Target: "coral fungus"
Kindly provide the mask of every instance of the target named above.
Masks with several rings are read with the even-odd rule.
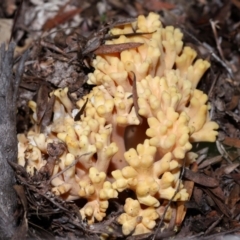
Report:
[[[142,45],[117,53],[98,54],[91,64],[95,69],[93,73],[89,74],[88,84],[96,85],[89,94],[85,96],[76,103],[77,107],[69,100],[67,88],[54,91],[50,96],[55,96],[53,121],[40,134],[35,127],[24,136],[19,134],[19,164],[26,165],[29,172],[33,174],[33,168],[39,170],[46,162],[46,145],[51,142],[61,142],[66,145],[66,149],[55,164],[52,175],[64,172],[52,180],[52,191],[66,200],[84,198],[88,201],[84,206],[80,206],[80,214],[91,223],[102,220],[105,216],[109,198],[118,198],[118,193],[128,189],[135,193],[135,199],[127,198],[124,208],[125,212],[118,219],[125,235],[132,233],[137,234],[149,232],[154,228],[156,221],[160,216],[159,211],[171,198],[176,203],[189,200],[189,194],[179,178],[184,159],[186,168],[195,160],[196,154],[191,153],[192,143],[204,141],[212,142],[216,140],[218,124],[210,120],[208,99],[206,94],[196,88],[201,77],[210,66],[209,62],[201,59],[196,59],[196,53],[191,47],[184,47],[182,39],[183,35],[180,30],[171,26],[163,27],[157,14],[151,12],[147,17],[139,16],[136,22],[119,26],[110,30],[109,35],[121,35],[105,42],[106,45],[136,42]],[[34,110],[32,121],[37,125],[36,116],[36,103],[31,102],[29,106]],[[84,112],[78,121],[74,119],[76,112],[84,107]],[[165,225],[171,217],[171,210],[165,218]],[[127,141],[132,143],[132,149],[128,147]],[[63,171],[67,167],[71,165],[76,160],[76,164]],[[171,204],[172,208],[177,208],[178,204]]]

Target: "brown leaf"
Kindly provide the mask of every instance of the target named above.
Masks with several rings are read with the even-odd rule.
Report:
[[[215,187],[217,188],[209,188],[209,189],[213,194],[224,202],[225,198],[225,196],[221,188],[219,187]]]
[[[178,222],[177,215],[177,211],[178,209],[179,213],[182,213],[182,211],[185,212],[185,207],[181,205],[183,205],[181,201],[181,203],[179,202],[177,206],[177,210],[174,206],[172,209],[171,219],[168,226],[167,230],[174,230],[175,226],[175,224],[176,226]],[[179,219],[181,221],[182,219],[183,218]]]
[[[18,196],[23,207],[23,209],[24,213],[22,218],[21,221],[20,225],[17,227],[15,232],[12,238],[10,239],[12,240],[25,239],[26,236],[28,231],[28,221],[26,215],[27,217],[28,206],[28,202],[25,194],[24,187],[20,185],[14,185],[13,187],[15,190]]]
[[[227,199],[227,203],[228,203],[230,208],[233,208],[240,199],[240,186],[238,184],[234,184],[234,186],[233,186],[229,195]]]
[[[234,219],[236,217],[240,214],[240,203],[237,203],[234,207],[233,215]],[[239,223],[239,222],[238,221],[238,223]]]
[[[185,180],[184,182],[184,186],[187,191],[189,195],[189,197],[191,197],[193,190],[194,186],[194,182],[192,181]],[[198,171],[198,167],[196,163],[193,163],[191,167],[191,171],[195,173]]]
[[[37,94],[37,101],[36,99],[37,107],[37,123],[39,124],[41,121],[44,115],[47,108],[48,98],[48,91],[49,93],[48,86],[46,84],[42,84],[39,89],[39,90]]]
[[[47,178],[48,180],[51,175],[52,175],[56,160],[56,157],[49,156],[47,159],[47,163],[42,167],[41,168],[39,171],[40,174],[43,174],[43,179]]]
[[[77,9],[70,10],[66,12],[62,13],[62,11],[59,11],[53,18],[47,19],[42,28],[43,31],[48,31],[52,29],[53,28],[57,27],[57,26],[66,22],[73,18],[76,14],[80,13],[83,9],[81,8],[75,8]]]
[[[191,180],[196,183],[203,186],[208,187],[217,187],[219,184],[217,180],[204,174],[199,173],[191,171],[191,170],[185,168],[184,171],[184,177],[189,180]]]
[[[210,166],[219,162],[222,160],[222,156],[220,155],[216,156],[212,158],[210,158],[208,159],[203,161],[198,167],[198,169],[202,169],[206,167]]]
[[[136,21],[137,19],[133,17],[123,17],[115,19],[112,23],[110,21],[109,25],[111,29],[112,28],[124,25],[129,24]]]
[[[131,42],[129,43],[114,44],[108,45],[102,45],[95,50],[94,53],[97,54],[102,54],[117,53],[121,52],[125,50],[130,50],[128,49],[136,48],[142,45],[144,43],[139,43]]]
[[[52,95],[50,99],[46,105],[47,105],[44,116],[43,117],[41,123],[41,125],[43,128],[49,125],[51,121],[53,110],[54,105],[55,101],[55,95]]]
[[[175,222],[177,226],[180,226],[182,222],[183,221],[186,214],[186,208],[183,202],[181,202],[177,204],[177,205],[176,222]],[[194,182],[190,180],[185,180],[184,183],[184,187],[189,195],[189,199],[191,198],[194,186]],[[195,173],[198,169],[198,167],[196,163],[193,163],[191,167],[191,171]]]
[[[195,232],[202,232],[206,231],[211,224],[218,219],[218,214],[217,216],[216,211],[213,211],[203,216],[196,216],[195,219],[194,217],[190,223],[190,229]]]
[[[226,104],[226,110],[230,111],[236,108],[238,105],[239,100],[240,96],[238,95],[234,95],[229,103]]]
[[[28,222],[26,217],[24,217],[24,220],[23,218],[20,224],[16,229],[13,236],[12,236],[11,240],[27,239],[26,238],[26,237],[28,230]]]
[[[170,10],[175,8],[175,5],[174,5],[170,3],[165,2],[157,0],[145,0],[144,3],[146,8],[150,11],[159,11],[165,9]]]
[[[193,192],[193,197],[196,203],[200,206],[201,206],[202,199],[203,195],[203,191],[199,188],[195,186]]]
[[[222,215],[217,218],[215,222],[213,222],[205,232],[204,234],[207,235],[211,232],[212,232],[216,225],[217,226],[219,224],[222,219],[224,215],[223,213]]]
[[[28,207],[27,209],[28,204],[27,203],[27,199],[25,194],[24,189],[22,185],[14,185],[13,187],[17,194],[20,200],[23,207],[24,211],[27,211]]]
[[[240,139],[236,138],[233,138],[225,136],[223,143],[223,144],[233,147],[240,148]]]
[[[224,172],[225,174],[229,174],[235,170],[237,167],[238,169],[238,167],[240,164],[239,162],[235,162],[231,164],[230,164],[225,167],[224,168]]]
[[[231,214],[227,206],[217,197],[208,189],[203,189],[212,199],[218,207],[219,209],[225,216],[230,217],[231,215]]]
[[[186,208],[184,204],[184,202],[179,202],[178,201],[177,206],[176,220],[175,222],[176,226],[181,226],[183,220],[186,214]]]
[[[90,53],[93,52],[100,47],[103,42],[103,36],[99,34],[99,35],[93,37],[88,39],[83,49],[81,54],[84,56],[85,56]]]
[[[54,40],[54,44],[58,47],[63,48],[67,47],[66,40],[67,36],[63,30],[62,31],[58,31],[55,36],[53,40]]]
[[[231,7],[231,1],[225,1],[222,7],[218,9],[218,13],[217,14],[214,18],[214,21],[217,21],[219,23],[224,23],[229,17],[231,13],[230,11]]]
[[[234,180],[234,181],[240,185],[240,173],[231,173],[230,175]]]
[[[240,8],[240,1],[238,0],[231,0],[231,3],[235,5],[239,10]]]

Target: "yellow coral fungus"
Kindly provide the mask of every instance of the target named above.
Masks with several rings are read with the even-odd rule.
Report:
[[[125,203],[124,208],[125,213],[121,214],[119,218],[118,217],[118,221],[122,226],[122,230],[124,235],[129,235],[131,232],[134,235],[142,234],[150,232],[155,226],[156,225],[156,221],[155,221],[159,216],[154,207],[149,207],[145,209],[141,209],[141,207],[138,201],[130,198],[127,198]]]
[[[82,217],[87,219],[90,224],[96,221],[102,221],[106,214],[109,198],[118,198],[118,193],[128,189],[135,192],[135,199],[127,198],[124,207],[125,212],[119,216],[118,221],[122,226],[123,235],[147,233],[152,230],[156,224],[156,220],[165,208],[170,199],[181,204],[189,199],[189,195],[179,177],[184,160],[187,168],[194,162],[196,155],[190,151],[194,142],[207,141],[212,142],[216,140],[218,125],[210,119],[209,114],[210,105],[206,94],[196,88],[198,82],[210,65],[208,61],[196,58],[197,54],[192,48],[183,46],[183,35],[180,30],[171,26],[163,27],[157,14],[151,12],[147,17],[141,16],[134,22],[110,29],[109,35],[115,37],[105,42],[106,45],[133,42],[142,43],[142,45],[117,53],[98,54],[91,64],[96,70],[88,75],[88,83],[96,85],[88,94],[74,104],[70,100],[68,96],[68,88],[55,90],[50,96],[55,96],[53,108],[53,116],[52,123],[41,133],[33,129],[25,136],[19,135],[19,164],[27,166],[27,171],[34,175],[34,169],[39,170],[46,163],[45,158],[47,154],[46,147],[49,142],[60,142],[65,144],[65,150],[55,163],[52,175],[59,174],[51,180],[53,192],[68,201],[83,198],[87,200],[87,204],[79,206]],[[28,106],[33,110],[32,122],[37,126],[37,107],[35,102],[31,101]],[[84,112],[78,120],[74,119],[77,111],[84,108]],[[172,212],[170,208],[165,217],[166,225],[171,216]],[[127,147],[130,141],[131,148]]]

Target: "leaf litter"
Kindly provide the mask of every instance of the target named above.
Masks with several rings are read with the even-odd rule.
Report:
[[[182,176],[188,191],[192,193],[191,199],[183,206],[188,209],[182,226],[175,229],[170,224],[168,229],[160,232],[161,218],[152,233],[127,237],[132,240],[143,239],[222,239],[227,236],[239,237],[240,226],[239,222],[240,218],[240,115],[240,72],[239,68],[240,60],[239,45],[240,35],[240,4],[235,0],[228,1],[218,0],[207,1],[201,0],[194,1],[180,0],[163,1],[157,0],[146,1],[142,0],[126,1],[111,0],[99,1],[94,0],[86,1],[65,1],[54,0],[47,3],[42,0],[31,0],[27,1],[13,0],[5,0],[0,3],[0,18],[13,18],[15,9],[21,5],[21,10],[15,18],[11,35],[17,44],[16,61],[23,51],[30,48],[30,57],[25,65],[25,72],[20,86],[18,106],[17,125],[19,133],[29,130],[30,123],[30,112],[26,104],[30,99],[34,99],[38,102],[37,115],[38,123],[43,128],[47,126],[51,120],[54,97],[47,101],[49,92],[56,88],[68,86],[73,103],[90,91],[91,87],[86,84],[87,74],[92,71],[89,63],[96,53],[116,52],[133,47],[139,43],[119,44],[106,47],[103,42],[108,39],[108,30],[113,26],[133,21],[140,14],[147,14],[152,8],[160,14],[162,22],[166,25],[173,25],[181,28],[185,36],[185,42],[195,48],[199,55],[211,61],[211,68],[205,75],[198,87],[208,94],[211,104],[211,118],[219,123],[220,131],[217,143],[207,145],[203,143],[194,146],[199,155],[197,162],[191,169],[183,169]],[[116,220],[123,210],[121,205],[114,200],[110,200],[110,210],[105,221],[88,226],[81,218],[77,206],[83,204],[82,200],[78,202],[66,202],[51,193],[49,182],[54,163],[64,148],[64,144],[48,144],[48,151],[46,155],[47,163],[39,172],[35,172],[34,176],[30,176],[23,167],[13,164],[18,185],[14,187],[19,198],[19,207],[15,217],[19,219],[19,224],[15,238],[28,239],[99,239],[102,234],[107,234],[110,238],[125,239]],[[84,114],[83,106],[78,115]],[[179,217],[177,212],[175,218]]]

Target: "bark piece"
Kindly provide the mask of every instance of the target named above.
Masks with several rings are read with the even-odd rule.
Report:
[[[0,50],[0,120],[0,134],[1,138],[0,149],[0,215],[0,239],[5,239],[13,236],[15,230],[16,224],[14,217],[14,211],[16,210],[17,202],[17,197],[13,187],[15,183],[14,172],[8,163],[8,161],[12,161],[16,162],[17,158],[17,147],[16,124],[16,107],[17,93],[20,81],[24,68],[24,63],[27,57],[27,53],[24,54],[21,59],[16,70],[15,77],[13,74],[14,57],[13,59],[15,44],[11,42],[7,50],[5,50],[5,44],[1,45]]]

